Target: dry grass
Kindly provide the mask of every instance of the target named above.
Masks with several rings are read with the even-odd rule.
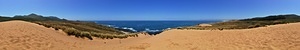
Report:
[[[91,40],[93,40],[92,36],[95,37],[101,38],[104,39],[108,39],[119,38],[121,39],[129,37],[135,37],[138,35],[136,34],[126,34],[120,31],[113,28],[101,26],[93,26],[98,24],[91,25],[93,24],[91,23],[87,23],[81,22],[83,23],[75,22],[69,22],[53,21],[36,21],[33,23],[36,23],[40,25],[42,25],[46,27],[51,28],[49,27],[56,29],[54,30],[58,30],[60,29],[67,33],[68,35],[82,38],[86,38],[85,37]]]

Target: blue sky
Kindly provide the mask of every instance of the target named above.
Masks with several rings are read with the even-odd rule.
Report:
[[[0,0],[0,15],[5,16],[23,15],[33,13],[49,16],[57,16],[63,18],[74,20],[205,20],[226,19],[238,19],[255,17],[259,16],[263,16],[281,14],[300,14],[300,0]]]

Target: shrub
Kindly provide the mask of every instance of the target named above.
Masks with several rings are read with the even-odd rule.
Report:
[[[55,30],[59,30],[59,28],[55,27],[54,28]]]
[[[81,36],[82,38],[86,37],[91,40],[93,40],[93,39],[89,32],[81,32],[80,38]]]
[[[68,34],[66,35],[74,35],[78,34],[78,31],[76,29],[72,28],[69,28],[62,30]]]

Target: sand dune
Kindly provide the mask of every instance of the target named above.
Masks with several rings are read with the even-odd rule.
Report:
[[[295,24],[279,25],[252,29],[238,30],[231,30],[217,31],[197,30],[173,30],[167,31],[157,36],[150,40],[155,40],[155,42],[150,42],[153,46],[152,48],[152,46],[146,49],[153,50],[159,50],[157,49],[166,50],[168,49],[173,50],[299,50],[300,48],[300,30],[299,32],[300,26],[299,28],[300,23],[293,23]]]
[[[126,43],[130,43],[132,41],[136,41],[139,39],[144,38],[141,34],[139,38],[129,38],[125,40],[126,39],[119,39],[107,40],[97,39],[92,41],[87,39],[83,39],[74,37],[68,36],[64,33],[61,31],[57,31],[51,28],[47,28],[40,25],[39,25],[32,23],[21,21],[9,21],[7,22],[1,22],[0,25],[0,50],[95,50],[104,49],[109,50],[113,49],[119,45],[121,45],[120,42]],[[127,42],[126,41],[126,40],[131,40]],[[106,44],[103,43],[106,42]],[[125,42],[122,41],[124,40]]]
[[[221,31],[215,30],[211,31],[211,30],[169,30],[155,36],[141,35],[141,34],[136,38],[118,39],[106,40],[100,39],[90,40],[72,37],[67,35],[61,31],[55,31],[54,29],[48,28],[32,23],[21,21],[9,21],[7,22],[0,22],[0,50],[299,50],[300,48],[300,23],[283,24],[266,27],[257,28],[253,29],[235,30],[225,30]]]

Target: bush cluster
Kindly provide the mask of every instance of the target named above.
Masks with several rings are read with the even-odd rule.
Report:
[[[55,28],[53,29],[58,30],[60,29],[67,33],[67,35],[73,36],[81,38],[87,38],[91,40],[93,40],[92,36],[93,37],[95,37],[104,39],[108,39],[119,38],[121,39],[129,37],[136,37],[139,35],[135,34],[123,34],[119,32],[110,32],[108,31],[104,32],[106,31],[101,32],[101,30],[94,29],[90,28],[82,28],[78,26],[80,25],[77,25],[77,27],[74,25],[70,23],[60,23],[56,21],[46,21],[42,22],[38,21],[40,22],[34,22],[40,25],[42,25],[48,28]],[[114,30],[109,30],[112,31]],[[86,25],[85,27],[87,27]],[[53,23],[54,22],[56,23]]]

